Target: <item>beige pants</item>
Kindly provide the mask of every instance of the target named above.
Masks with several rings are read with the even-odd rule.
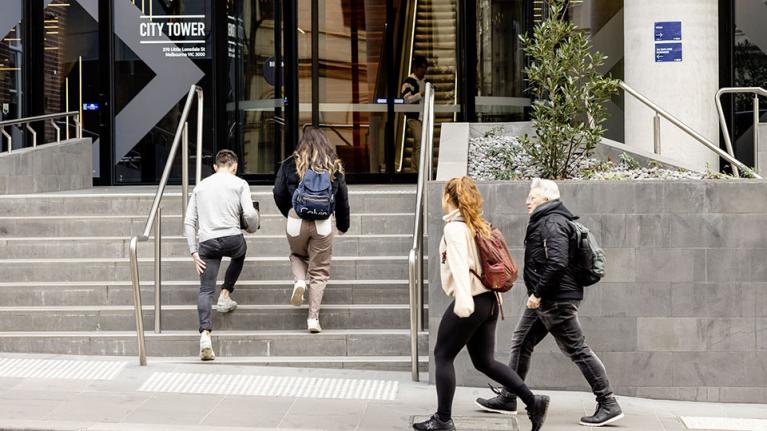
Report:
[[[295,280],[308,280],[309,319],[318,319],[325,287],[329,279],[334,234],[332,220],[312,221],[303,220],[298,217],[294,210],[291,210],[288,217],[286,231],[291,253],[290,258],[292,270]]]

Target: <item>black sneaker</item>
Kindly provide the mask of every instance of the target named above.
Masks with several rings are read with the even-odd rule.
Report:
[[[452,419],[446,421],[442,421],[435,413],[429,420],[422,422],[413,424],[413,429],[421,431],[455,431],[455,427]]]
[[[545,422],[549,405],[550,399],[548,396],[542,395],[533,397],[535,400],[533,406],[527,406],[527,413],[532,425],[532,431],[539,431]]]
[[[486,399],[482,398],[478,398],[475,400],[475,404],[482,409],[486,411],[491,412],[509,415],[516,415],[517,413],[516,397],[502,388],[496,388],[491,385],[488,385],[493,392],[497,394],[497,397]]]
[[[582,417],[580,420],[580,425],[592,427],[600,427],[617,421],[623,418],[624,415],[615,397],[610,397],[603,401],[599,402],[594,415]]]

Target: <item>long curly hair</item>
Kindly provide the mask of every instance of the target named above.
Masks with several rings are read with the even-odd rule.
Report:
[[[326,135],[318,128],[310,127],[305,129],[301,138],[297,149],[294,154],[297,171],[302,180],[308,168],[318,172],[324,171],[330,173],[333,180],[335,180],[337,172],[343,174],[343,167],[340,159],[338,158],[334,148],[330,143]]]
[[[445,187],[444,192],[448,197],[449,201],[458,209],[463,217],[466,224],[473,236],[479,235],[484,238],[490,238],[491,234],[491,226],[483,217],[482,213],[484,200],[473,179],[467,176],[450,179]]]

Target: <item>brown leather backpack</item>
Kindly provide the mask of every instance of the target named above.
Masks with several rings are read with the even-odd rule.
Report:
[[[478,234],[475,239],[478,250],[482,268],[482,275],[477,274],[474,270],[471,270],[472,274],[478,278],[486,289],[500,293],[510,291],[518,276],[518,269],[509,251],[504,237],[500,230],[491,226],[491,234],[489,238],[485,238]]]

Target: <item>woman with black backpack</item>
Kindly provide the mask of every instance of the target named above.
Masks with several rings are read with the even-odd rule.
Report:
[[[309,309],[306,327],[312,333],[320,333],[319,312],[325,287],[329,279],[334,235],[332,221],[334,214],[338,233],[342,236],[350,227],[350,214],[347,189],[342,165],[334,149],[323,132],[316,128],[306,128],[294,154],[283,162],[278,172],[273,192],[276,205],[287,220],[286,232],[291,254],[290,258],[294,281],[290,303],[298,307],[303,304],[305,292],[308,288]]]
[[[540,430],[545,420],[549,402],[548,396],[535,396],[520,377],[507,365],[495,360],[495,332],[500,309],[497,293],[487,288],[483,282],[484,274],[477,238],[491,242],[497,234],[482,216],[483,199],[474,181],[468,177],[452,178],[445,187],[442,199],[445,225],[439,251],[442,289],[454,300],[443,314],[439,327],[434,353],[436,368],[435,372],[438,406],[437,412],[426,421],[412,424],[416,430],[456,430],[451,418],[452,403],[456,386],[454,360],[465,345],[475,368],[511,390],[526,404],[533,431]],[[505,241],[497,241],[505,247]],[[490,288],[499,290],[497,285]],[[507,254],[509,250],[501,250]]]

